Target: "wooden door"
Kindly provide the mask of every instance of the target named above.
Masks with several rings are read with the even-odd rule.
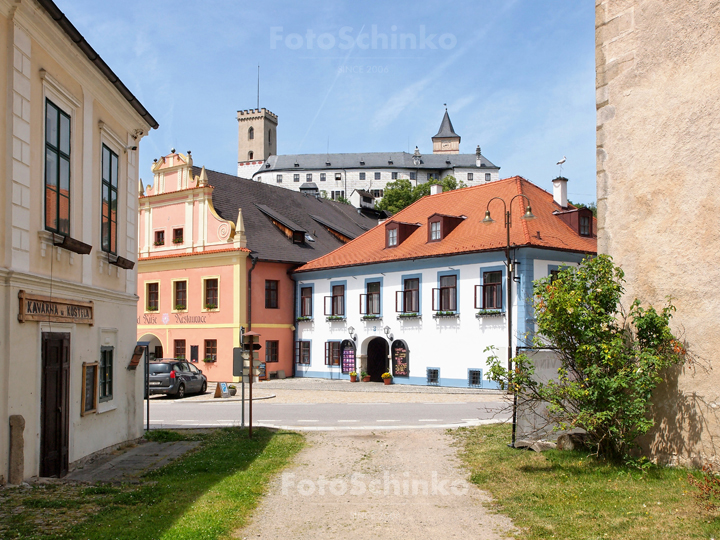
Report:
[[[155,359],[160,359],[164,358],[163,353],[163,347],[161,346],[155,346]]]
[[[42,340],[41,440],[40,477],[62,477],[68,472],[69,442],[69,409],[70,333],[42,333]]]

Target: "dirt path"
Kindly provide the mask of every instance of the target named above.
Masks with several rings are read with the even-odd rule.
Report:
[[[487,512],[482,503],[489,499],[486,494],[467,482],[467,473],[460,469],[450,436],[439,430],[406,430],[389,432],[316,432],[307,434],[308,446],[296,457],[295,464],[274,481],[249,526],[236,532],[235,538],[252,539],[314,540],[319,539],[375,539],[380,537],[396,539],[443,538],[503,539],[509,537],[502,532],[512,531],[512,524],[508,518]]]

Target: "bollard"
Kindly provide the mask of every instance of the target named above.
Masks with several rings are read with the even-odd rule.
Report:
[[[17,485],[22,483],[24,478],[24,438],[23,434],[25,426],[25,421],[23,415],[12,415],[9,417],[10,431],[10,445],[9,484],[13,484]]]

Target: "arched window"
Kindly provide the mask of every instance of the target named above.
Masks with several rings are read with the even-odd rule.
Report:
[[[248,130],[248,140],[253,140],[254,138],[254,129],[251,125]]]
[[[253,151],[249,151],[248,154],[248,160],[253,160],[253,155],[254,155]]]

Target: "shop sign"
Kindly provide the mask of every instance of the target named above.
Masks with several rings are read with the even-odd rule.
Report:
[[[392,344],[392,353],[393,375],[396,377],[409,376],[409,354],[406,343],[402,340],[395,340]]]
[[[94,325],[94,303],[62,299],[31,294],[22,290],[18,292],[19,302],[19,309],[18,318],[20,322],[32,321],[81,323]]]

